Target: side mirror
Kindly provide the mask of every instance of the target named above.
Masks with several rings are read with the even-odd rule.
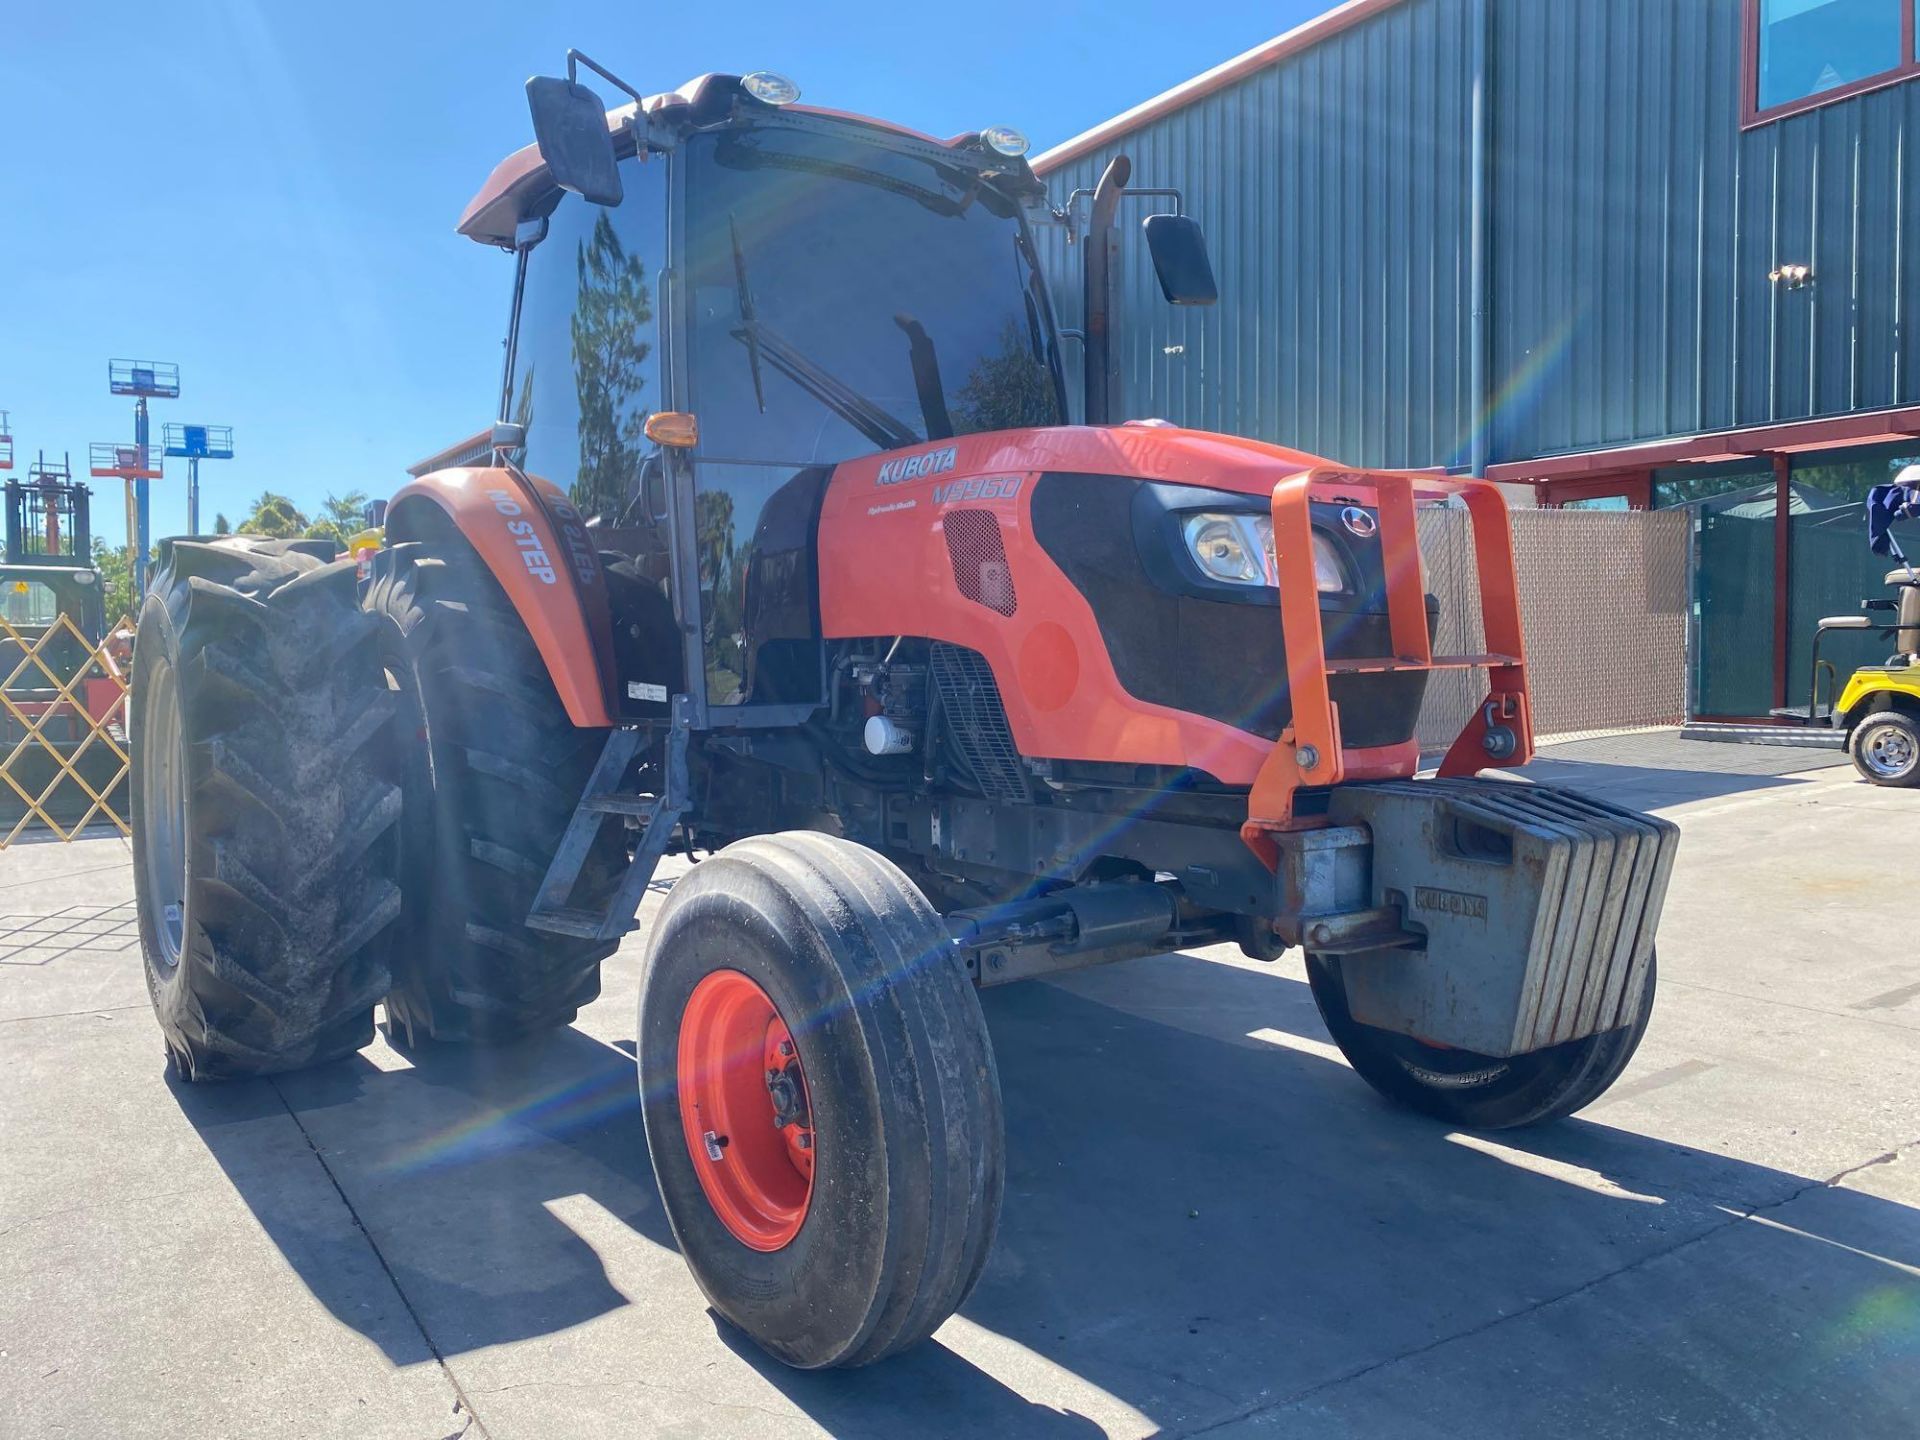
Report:
[[[1143,228],[1158,280],[1166,300],[1173,305],[1211,305],[1217,302],[1218,292],[1201,227],[1190,217],[1159,212],[1144,219]]]
[[[583,85],[556,77],[529,78],[526,88],[537,146],[555,184],[599,206],[614,206],[622,202],[623,190],[603,103],[595,93]]]

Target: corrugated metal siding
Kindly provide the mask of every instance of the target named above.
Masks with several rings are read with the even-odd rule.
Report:
[[[1917,240],[1903,165],[1920,117],[1920,87],[1905,83],[1741,132],[1739,128],[1743,24],[1740,0],[1619,0],[1573,5],[1498,0],[1494,36],[1494,378],[1503,387],[1495,413],[1494,456],[1509,459],[1916,402],[1913,342],[1895,306]],[[1789,261],[1813,266],[1815,283],[1797,291],[1774,286],[1766,273]]]
[[[1111,148],[1072,162],[1047,178],[1058,203],[1075,187],[1092,186],[1117,149],[1132,156],[1136,186],[1178,185],[1207,233],[1223,297],[1212,309],[1173,309],[1161,299],[1137,229],[1146,206],[1131,203],[1125,212],[1119,331],[1127,413],[1252,435],[1371,465],[1425,465],[1451,457],[1464,443],[1470,412],[1465,362],[1467,325],[1468,60],[1462,0],[1412,0],[1134,132]],[[1046,241],[1062,324],[1080,323],[1079,258],[1054,236]]]
[[[1909,173],[1920,134],[1920,84],[1904,83],[1741,132],[1741,0],[1492,0],[1491,426],[1493,459],[1506,460],[1920,402],[1920,325],[1906,324],[1920,263],[1920,177]],[[1130,209],[1120,316],[1127,411],[1261,436],[1368,464],[1460,463],[1473,407],[1467,391],[1468,0],[1410,0],[1148,125],[1049,176],[1057,197],[1093,181],[1116,148],[1133,155],[1137,185],[1180,185],[1210,237],[1223,297],[1214,311],[1171,311],[1158,297]],[[1053,268],[1065,323],[1078,323],[1078,262],[1052,241]],[[1815,283],[1794,292],[1769,283],[1766,272],[1787,261],[1811,264]]]

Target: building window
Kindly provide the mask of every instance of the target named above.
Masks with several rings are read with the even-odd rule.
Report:
[[[1914,44],[1914,0],[1747,0],[1747,65],[1745,107],[1747,124],[1765,122],[1917,74]]]

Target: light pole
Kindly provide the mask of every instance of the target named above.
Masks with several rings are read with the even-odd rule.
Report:
[[[189,466],[187,501],[189,534],[200,534],[198,465],[201,460],[227,460],[233,458],[232,428],[228,426],[168,422],[163,431],[165,457],[187,458]]]
[[[179,367],[175,363],[116,359],[109,362],[110,394],[135,397],[135,465],[93,470],[94,475],[116,475],[128,483],[130,545],[133,551],[133,580],[136,605],[144,594],[149,555],[150,530],[148,481],[161,475],[160,456],[150,442],[147,402],[149,398],[178,398],[180,391]],[[95,444],[96,465],[101,446]]]

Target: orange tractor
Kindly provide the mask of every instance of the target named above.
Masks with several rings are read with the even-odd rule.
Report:
[[[1113,423],[1107,295],[1127,169],[1055,209],[1006,128],[941,139],[801,104],[782,77],[715,75],[648,97],[572,54],[568,76],[528,82],[536,142],[494,169],[459,230],[513,257],[505,370],[486,462],[430,472],[394,495],[369,578],[307,543],[174,540],[142,616],[134,670],[136,873],[148,982],[172,1063],[195,1080],[315,1064],[367,1044],[381,1003],[395,1042],[501,1043],[569,1022],[590,999],[664,853],[710,851],[678,881],[646,938],[637,1063],[650,1154],[679,1247],[716,1310],[793,1366],[858,1366],[918,1342],[964,1302],[987,1257],[1002,1193],[1002,1100],[977,988],[1170,949],[1233,942],[1262,960],[1302,946],[1321,1014],[1358,1073],[1390,1097],[1464,1126],[1525,1125],[1587,1104],[1623,1071],[1654,995],[1654,936],[1676,840],[1663,821],[1479,771],[1524,764],[1533,748],[1507,521],[1497,493],[1476,481],[1355,470],[1278,446],[1147,422]],[[1489,654],[1435,655],[1414,526],[1417,504],[1452,497],[1472,512]],[[1088,257],[1085,420],[1070,425],[1058,329],[1034,236],[1062,224]],[[1486,695],[1434,779],[1416,779],[1415,721],[1429,676],[1443,666],[1485,671]],[[1194,223],[1154,214],[1142,231],[1169,302],[1209,303],[1214,279]],[[633,97],[613,112],[575,79],[577,60]]]

